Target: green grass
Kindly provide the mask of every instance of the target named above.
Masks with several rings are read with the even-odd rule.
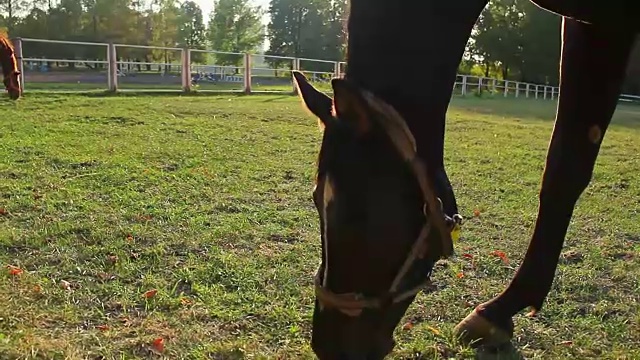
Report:
[[[107,84],[93,83],[28,82],[25,86],[26,92],[75,92],[98,91],[107,91]],[[245,86],[241,83],[214,83],[202,82],[193,88],[194,91],[200,91],[205,92],[209,91],[228,92],[243,92]],[[181,91],[181,84],[154,84],[132,83],[119,83],[119,90],[148,90],[152,91],[163,90],[173,90],[177,92]],[[289,85],[269,85],[261,84],[259,80],[254,80],[252,86],[252,91],[261,92],[293,92],[293,82]],[[324,91],[331,91],[330,84],[326,82],[315,82],[314,86]]]
[[[317,217],[311,198],[315,159],[321,135],[315,122],[292,96],[125,96],[99,97],[28,93],[19,103],[0,102],[0,208],[6,209],[0,217],[0,359],[129,359],[149,357],[149,346],[157,337],[165,339],[165,354],[169,359],[313,358],[308,344],[313,295],[312,278],[320,259]],[[461,241],[456,244],[457,256],[438,266],[434,279],[440,291],[420,295],[395,333],[398,345],[391,358],[468,358],[474,354],[451,341],[451,328],[476,305],[501,291],[521,261],[535,220],[538,188],[555,106],[552,101],[456,98],[449,113],[446,161],[466,223]],[[515,345],[526,358],[640,359],[640,149],[640,106],[621,106],[605,140],[593,181],[576,209],[554,287],[538,318],[516,317]],[[490,253],[495,250],[505,251],[510,261],[507,265]],[[8,275],[7,264],[25,270],[20,276]],[[157,296],[144,300],[142,293],[157,288]],[[472,254],[473,263],[461,254]]]

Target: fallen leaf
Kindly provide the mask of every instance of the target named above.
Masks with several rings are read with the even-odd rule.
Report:
[[[148,299],[154,297],[157,293],[157,289],[153,289],[146,291],[143,295],[144,298]]]
[[[474,217],[479,217],[481,213],[480,214],[480,210],[476,209],[474,209],[473,213]]]
[[[573,341],[569,340],[565,340],[567,341],[562,341],[558,344],[561,345],[565,345],[569,346],[573,344]]]
[[[403,329],[403,330],[408,331],[412,329],[414,325],[412,324],[414,323],[408,322],[404,324]]]
[[[462,272],[458,273],[457,276],[456,274],[457,278],[462,278],[464,277],[464,273]]]
[[[164,351],[164,339],[162,338],[157,338],[152,342],[151,349],[151,350],[157,353],[163,353]]]
[[[137,221],[150,221],[152,219],[151,215],[137,215],[136,218]]]
[[[118,260],[118,259],[117,255],[108,255],[107,257],[107,261],[112,264],[115,264]]]
[[[584,256],[580,253],[574,250],[570,250],[563,252],[560,257],[560,260],[565,263],[573,264],[581,262],[583,260]]]
[[[432,333],[436,335],[440,335],[442,333],[439,330],[431,326],[427,326],[427,329],[431,331]]]
[[[0,208],[0,215],[8,215],[8,211],[4,208]]]
[[[60,287],[65,290],[71,290],[71,286],[70,282],[69,282],[65,280],[60,280]]]
[[[115,276],[105,272],[101,272],[97,274],[98,278],[99,278],[103,281],[106,281],[115,279]]]
[[[126,238],[127,241],[132,242],[134,239],[132,235],[130,234],[128,234]]]
[[[9,265],[7,267],[9,270],[9,275],[13,276],[17,276],[21,275],[24,271],[20,268],[15,266]]]
[[[463,253],[463,257],[468,259],[472,259],[475,257],[471,254],[465,253],[464,255]]]
[[[193,303],[194,302],[190,299],[185,297],[182,297],[180,301],[182,305],[189,305]]]
[[[491,254],[498,257],[506,264],[510,263],[505,252],[498,250],[496,250],[491,253]]]
[[[109,326],[107,325],[100,325],[96,326],[97,329],[102,331],[106,331],[109,330]]]
[[[42,287],[39,285],[34,285],[33,287],[33,291],[36,293],[41,293],[42,291]]]

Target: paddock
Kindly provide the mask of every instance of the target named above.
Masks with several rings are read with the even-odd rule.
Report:
[[[311,196],[321,133],[315,120],[303,110],[297,97],[283,95],[69,94],[33,92],[16,103],[0,98],[0,261],[4,271],[0,280],[0,353],[9,358],[144,358],[159,352],[172,359],[314,358],[309,345],[313,299],[312,277],[320,260],[319,230]],[[451,329],[476,305],[503,290],[523,257],[536,216],[538,191],[556,102],[521,98],[455,96],[449,111],[445,160],[465,220],[461,239],[455,245],[456,256],[436,266],[432,292],[420,294],[396,331],[397,346],[391,359],[470,358],[474,352],[455,343]],[[640,357],[640,105],[621,103],[606,136],[592,182],[575,209],[555,283],[541,313],[535,318],[516,316],[515,348],[526,358],[567,358],[632,359]]]

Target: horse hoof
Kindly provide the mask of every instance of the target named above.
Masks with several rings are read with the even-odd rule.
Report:
[[[469,315],[456,325],[454,329],[454,334],[465,344],[474,347],[482,346],[493,347],[500,347],[510,343],[513,335],[488,321],[487,319],[482,316],[474,309]]]

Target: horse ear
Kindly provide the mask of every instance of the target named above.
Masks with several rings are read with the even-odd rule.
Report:
[[[319,118],[322,123],[322,125],[327,126],[329,122],[333,120],[332,109],[332,99],[325,94],[319,91],[310,84],[305,76],[300,71],[294,71],[292,72],[294,83],[298,91],[297,91],[305,107],[314,115]]]
[[[363,135],[369,132],[372,127],[371,113],[368,109],[367,102],[358,89],[346,80],[337,78],[333,78],[332,83],[334,95],[333,105],[336,116],[342,121],[353,124],[358,134]]]

